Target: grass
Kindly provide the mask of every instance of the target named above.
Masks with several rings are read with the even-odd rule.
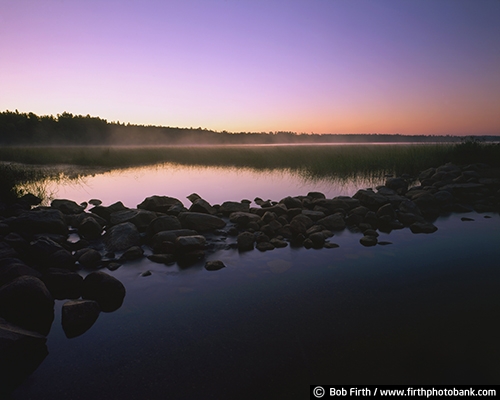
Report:
[[[323,179],[331,177],[346,179],[358,176],[371,176],[389,173],[397,175],[406,174],[415,176],[424,169],[441,165],[447,162],[462,164],[481,162],[489,163],[493,166],[500,166],[500,144],[486,144],[469,139],[460,144],[425,144],[407,145],[395,144],[373,145],[307,145],[275,146],[242,146],[122,147],[84,146],[56,147],[0,147],[0,160],[24,164],[51,166],[64,164],[88,168],[90,173],[93,169],[114,169],[167,163],[175,163],[184,165],[248,168],[259,170],[287,169],[308,179]],[[3,164],[0,170],[1,174],[0,186],[11,189],[20,183],[31,182],[52,173],[46,168],[14,166]],[[87,174],[81,167],[74,177],[78,177]]]

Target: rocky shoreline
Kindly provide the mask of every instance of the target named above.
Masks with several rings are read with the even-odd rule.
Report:
[[[54,299],[67,300],[62,307],[62,326],[68,338],[76,337],[89,329],[102,312],[112,312],[120,307],[126,294],[123,284],[103,270],[114,270],[132,260],[147,257],[151,262],[186,267],[203,260],[207,253],[227,249],[268,251],[289,246],[320,249],[339,247],[331,241],[336,232],[346,229],[360,236],[359,243],[363,246],[386,245],[391,243],[378,241],[378,233],[408,228],[415,234],[436,232],[434,220],[444,213],[500,212],[500,179],[492,176],[486,165],[477,164],[460,167],[448,164],[423,171],[418,177],[419,185],[409,186],[416,178],[408,176],[387,177],[385,184],[374,189],[360,189],[352,197],[344,196],[328,199],[320,192],[311,192],[303,196],[286,197],[278,201],[254,199],[255,208],[249,200],[227,201],[220,205],[212,205],[196,194],[188,195],[191,205],[187,209],[179,199],[155,195],[147,198],[135,208],[127,208],[120,202],[104,207],[98,199],[82,204],[63,199],[53,200],[49,208],[40,206],[41,199],[29,194],[20,198],[13,204],[0,204],[0,360],[0,365],[11,372],[4,379],[8,387],[14,387],[35,369],[47,354],[45,341],[54,319]],[[222,261],[207,261],[204,267],[211,272],[225,267]],[[79,269],[88,273],[84,279]],[[143,276],[152,274],[148,270]]]

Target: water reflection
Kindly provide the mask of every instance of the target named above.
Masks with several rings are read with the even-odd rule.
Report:
[[[311,191],[321,191],[329,198],[341,195],[352,196],[359,188],[376,186],[383,183],[384,171],[344,176],[328,174],[323,176],[307,169],[260,169],[229,167],[195,166],[167,163],[149,166],[119,169],[109,171],[95,170],[83,170],[78,172],[72,167],[40,180],[19,185],[18,190],[35,194],[44,199],[45,205],[55,198],[65,198],[80,202],[85,202],[92,198],[98,198],[105,204],[111,204],[121,200],[127,207],[135,207],[146,197],[156,194],[176,197],[188,207],[190,203],[185,197],[192,193],[197,193],[212,204],[219,204],[228,200],[238,201],[244,199],[253,200],[256,196],[264,199],[279,200],[287,196],[304,195]]]

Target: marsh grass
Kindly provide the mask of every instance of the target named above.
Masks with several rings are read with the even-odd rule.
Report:
[[[38,182],[44,177],[66,179],[77,179],[97,171],[170,163],[184,165],[215,167],[248,168],[259,171],[270,170],[287,170],[306,179],[313,180],[323,179],[348,180],[358,177],[377,178],[387,174],[416,176],[422,170],[449,162],[460,164],[482,162],[500,165],[500,144],[484,144],[471,139],[459,144],[426,144],[304,145],[194,146],[121,147],[89,146],[0,147],[0,160],[28,165],[15,167],[3,164],[0,184],[3,188],[22,187],[19,183]],[[55,165],[62,169],[64,173],[54,171]],[[14,181],[18,185],[11,186]]]
[[[182,147],[103,147],[97,146],[75,147],[5,147],[0,149],[0,160],[29,164],[66,164],[90,167],[120,168],[169,162],[188,165],[225,166],[261,169],[308,169],[314,174],[343,174],[347,175],[358,172],[363,173],[370,171],[390,171],[398,173],[414,173],[423,168],[441,163],[449,158],[453,145],[428,144],[430,145],[325,145],[279,146],[190,146]]]

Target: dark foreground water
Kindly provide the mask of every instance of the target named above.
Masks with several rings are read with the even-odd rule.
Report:
[[[123,306],[113,313],[102,313],[93,327],[79,338],[66,339],[60,324],[60,301],[56,305],[56,317],[47,341],[49,354],[37,370],[13,394],[13,399],[182,399],[277,398],[308,399],[310,384],[500,384],[500,241],[500,216],[487,217],[469,212],[470,223],[461,221],[462,215],[454,215],[437,220],[438,231],[430,235],[414,235],[407,229],[380,236],[379,240],[391,240],[392,245],[365,248],[358,243],[360,235],[346,231],[330,239],[341,246],[336,249],[309,250],[285,248],[263,253],[256,250],[241,254],[234,250],[221,251],[208,258],[223,260],[227,268],[210,273],[200,264],[183,270],[145,261],[126,264],[112,274],[124,283],[127,293]],[[146,270],[151,270],[152,276],[139,276]]]

